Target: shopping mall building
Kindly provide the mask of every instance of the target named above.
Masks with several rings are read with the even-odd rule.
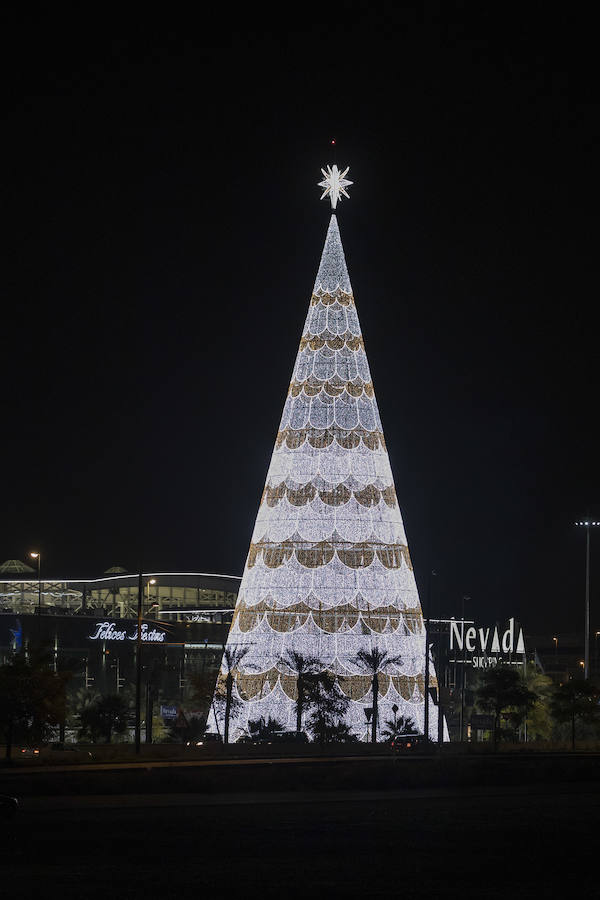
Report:
[[[125,692],[131,697],[135,687],[138,601],[141,576],[116,567],[93,579],[38,580],[35,569],[11,559],[0,566],[0,664],[7,661],[16,650],[28,651],[41,641],[51,653],[56,668],[74,672],[70,688],[74,693],[85,689],[103,694]],[[146,572],[142,576],[142,686],[147,702],[150,695],[154,714],[168,720],[181,710],[188,717],[207,715],[210,697],[198,698],[197,682],[215,684],[234,611],[241,578],[237,576],[200,573]],[[432,657],[440,677],[440,695],[438,699],[437,680],[430,690],[433,716],[437,714],[440,699],[451,739],[480,739],[484,729],[473,707],[473,689],[482,668],[507,663],[522,667],[526,657],[522,628],[513,618],[505,622],[481,624],[458,618],[429,622]],[[543,650],[541,640],[527,639],[531,649],[526,655],[544,668],[553,668],[545,658],[542,666],[537,649]],[[568,642],[553,637],[552,656],[566,652]]]
[[[73,672],[71,690],[87,689],[105,694],[133,690],[136,676],[135,657],[140,576],[116,567],[98,578],[86,579],[65,578],[39,581],[35,570],[15,559],[0,565],[0,664],[6,662],[15,651],[28,650],[42,642],[52,655],[56,670],[67,669]],[[194,674],[217,672],[235,606],[240,579],[236,576],[187,572],[145,572],[141,578],[143,600],[142,653],[144,690],[151,684],[156,712],[162,707],[191,708],[194,704]]]

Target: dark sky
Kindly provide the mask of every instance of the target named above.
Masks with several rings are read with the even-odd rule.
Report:
[[[598,414],[597,291],[597,101],[592,21],[548,17],[548,4],[426,4],[399,7],[300,8],[291,27],[264,14],[234,18],[230,9],[193,20],[60,19],[54,11],[4,22],[4,174],[8,236],[2,335],[4,441],[1,558],[23,558],[32,547],[41,548],[47,575],[96,575],[115,563],[135,570],[141,556],[147,569],[241,573],[330,213],[319,197],[320,166],[333,161],[328,141],[337,138],[337,163],[350,165],[351,198],[339,207],[340,225],[418,582],[422,590],[433,566],[442,611],[460,613],[460,597],[468,593],[467,612],[486,622],[515,614],[533,632],[582,629],[584,588],[584,536],[571,523],[585,513],[600,517],[596,423]],[[600,573],[600,540],[594,534],[592,563]],[[600,576],[593,583],[592,601],[598,605]]]

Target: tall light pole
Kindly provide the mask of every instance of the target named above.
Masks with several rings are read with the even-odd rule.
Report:
[[[427,597],[427,606],[425,622],[425,661],[424,684],[425,697],[424,718],[424,736],[426,745],[429,746],[429,694],[430,672],[429,643],[432,591],[432,577],[436,575],[435,571],[431,570],[429,574]]]
[[[146,715],[145,740],[146,744],[152,743],[152,722],[153,700],[152,692],[153,690],[153,682],[156,660],[154,660],[152,667],[149,668],[146,679]],[[151,578],[147,583],[147,600],[146,615],[149,615],[153,607],[151,600],[150,587],[156,584],[156,578]]]
[[[460,666],[461,674],[461,696],[460,719],[460,742],[463,742],[464,728],[465,691],[466,650],[464,638],[465,634],[465,602],[471,600],[471,598],[463,594],[462,601],[462,665]]]
[[[585,623],[584,646],[584,675],[585,679],[589,679],[590,669],[590,649],[589,645],[590,631],[590,528],[600,526],[600,522],[594,521],[587,520],[574,523],[578,526],[586,528],[586,575],[585,598]]]
[[[142,635],[143,601],[144,592],[143,585],[143,574],[140,570],[138,581],[138,599],[137,622],[136,657],[136,699],[135,706],[135,750],[136,754],[140,754],[141,744],[141,686],[142,664],[141,654],[142,648]],[[149,585],[156,583],[155,579],[151,579],[147,584],[149,596]]]

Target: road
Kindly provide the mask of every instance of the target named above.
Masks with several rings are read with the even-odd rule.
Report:
[[[487,898],[597,896],[598,879],[595,852],[595,835],[600,812],[600,789],[597,783],[570,785],[458,790],[452,789],[223,795],[183,794],[25,798],[14,824],[3,827],[0,859],[4,896],[56,898],[245,897],[326,897]]]
[[[262,756],[255,758],[240,757],[208,758],[196,758],[189,760],[145,760],[79,763],[75,765],[71,764],[59,764],[45,765],[33,760],[30,765],[19,760],[19,765],[9,770],[12,776],[28,776],[32,773],[38,773],[114,771],[144,769],[187,768],[249,766],[308,764],[313,765],[337,763],[355,763],[390,762],[392,755],[388,754],[361,756],[328,756],[324,757],[312,756]],[[398,756],[396,761],[403,761]]]

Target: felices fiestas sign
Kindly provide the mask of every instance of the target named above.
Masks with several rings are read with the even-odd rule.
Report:
[[[500,633],[497,626],[479,627],[472,626],[468,627],[461,621],[450,621],[450,651],[461,651],[470,654],[470,658],[465,657],[465,661],[472,662],[473,666],[482,668],[495,665],[499,662],[502,655],[525,654],[525,647],[522,628],[519,628],[518,636],[515,643],[515,618],[509,618],[507,629]]]
[[[128,634],[126,630],[121,630],[117,627],[116,622],[106,622],[100,622],[95,624],[95,632],[87,636],[91,640],[114,641],[137,641],[138,637],[137,625],[132,632]],[[143,623],[141,629],[141,638],[142,642],[163,643],[166,637],[166,632],[155,628],[149,629],[148,623]]]

